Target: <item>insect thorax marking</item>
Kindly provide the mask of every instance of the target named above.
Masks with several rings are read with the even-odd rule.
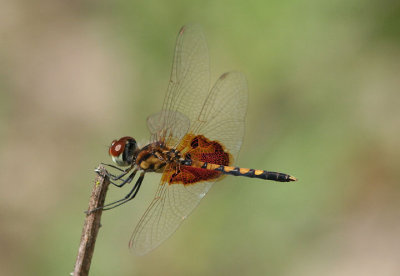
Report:
[[[152,172],[163,172],[164,168],[167,164],[175,163],[179,163],[181,158],[181,154],[176,150],[161,146],[158,144],[150,144],[142,149],[139,153],[136,160],[137,166],[141,169],[145,171]]]

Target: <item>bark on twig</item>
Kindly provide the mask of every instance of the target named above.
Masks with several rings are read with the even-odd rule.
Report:
[[[75,276],[84,276],[88,275],[93,254],[96,240],[99,229],[101,225],[100,221],[102,213],[102,209],[92,212],[89,211],[102,206],[103,207],[109,183],[109,179],[106,175],[106,171],[104,167],[100,165],[96,170],[97,174],[92,192],[89,203],[88,211],[87,212],[81,237],[80,244],[73,274]]]

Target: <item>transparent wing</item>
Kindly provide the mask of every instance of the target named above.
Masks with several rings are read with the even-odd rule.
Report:
[[[211,140],[218,140],[235,160],[240,149],[244,133],[244,122],[247,105],[247,85],[245,77],[241,73],[235,72],[226,73],[221,76],[211,90],[209,90],[209,65],[207,44],[201,28],[197,25],[182,26],[177,39],[171,76],[161,113],[150,116],[147,121],[152,141],[164,141],[169,147],[184,148],[188,140],[184,139],[186,134],[202,135]],[[192,184],[170,184],[163,177],[155,197],[133,232],[130,244],[135,253],[142,255],[155,248],[171,235],[194,209],[216,180],[199,182]],[[171,173],[167,167],[163,175]]]
[[[222,75],[208,94],[196,116],[191,122],[189,133],[203,135],[209,139],[219,141],[232,156],[236,158],[242,143],[244,131],[244,123],[247,104],[247,85],[246,80],[243,74],[236,72],[231,72]],[[169,237],[179,226],[187,216],[191,213],[211,187],[214,181],[210,181],[200,182],[188,185],[178,184],[171,184],[161,181],[155,197],[135,229],[131,239],[130,244],[135,253],[141,255],[150,251],[156,247]],[[180,143],[187,143],[186,139],[182,139]],[[167,168],[164,174],[169,173]]]
[[[170,145],[177,145],[188,131],[190,126],[190,122],[188,118],[180,112],[174,111],[163,111],[152,115],[147,118],[147,126],[150,132],[154,137],[152,135],[152,139],[158,139],[152,141],[162,141]],[[162,119],[164,115],[170,118],[174,118],[173,128],[165,128],[163,124],[163,120]]]
[[[144,255],[158,246],[165,240],[174,233],[179,226],[187,217],[190,213],[199,203],[202,198],[211,186],[211,182],[203,182],[192,185],[188,185],[178,184],[168,185],[168,183],[161,183],[152,202],[140,220],[133,233],[129,245],[136,255]]]
[[[188,25],[182,27],[178,34],[174,56],[172,70],[166,96],[163,105],[162,110],[157,117],[150,120],[153,125],[156,118],[159,122],[155,123],[158,127],[154,129],[149,128],[151,131],[151,140],[156,141],[164,140],[171,147],[176,146],[176,141],[180,141],[183,136],[181,131],[182,127],[178,122],[181,122],[180,117],[185,116],[189,122],[195,121],[201,109],[209,91],[209,61],[207,44],[204,35],[200,26],[196,25]]]
[[[219,141],[232,156],[235,160],[240,150],[243,139],[245,127],[245,117],[247,109],[248,96],[247,83],[245,76],[240,72],[229,72],[223,74],[217,81],[208,95],[198,116],[197,120],[193,121],[188,132],[195,134],[203,135],[209,139]]]

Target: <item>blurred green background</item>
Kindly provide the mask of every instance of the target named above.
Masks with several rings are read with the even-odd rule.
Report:
[[[400,267],[400,168],[400,94],[400,2],[368,0],[238,1],[49,1],[1,1],[0,18],[0,219],[0,275],[66,275],[73,270],[83,222],[94,177],[93,169],[102,161],[109,162],[107,148],[111,140],[126,135],[134,136],[143,144],[149,137],[145,122],[146,116],[160,109],[168,82],[176,35],[182,25],[193,22],[202,25],[208,41],[213,81],[224,71],[239,70],[246,74],[249,84],[249,104],[245,139],[237,165],[286,172],[300,178],[296,183],[274,183],[242,178],[228,177],[216,184],[192,215],[169,240],[156,250],[141,258],[130,253],[127,246],[132,230],[152,198],[158,183],[157,176],[147,176],[138,197],[131,203],[103,214],[102,223],[91,268],[92,275],[399,275]],[[110,187],[108,202],[121,197],[129,190]]]

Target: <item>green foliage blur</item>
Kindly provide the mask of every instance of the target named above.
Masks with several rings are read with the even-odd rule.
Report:
[[[182,25],[193,22],[202,25],[208,41],[213,82],[225,71],[236,70],[246,73],[249,85],[249,103],[246,134],[237,165],[288,173],[300,178],[297,183],[273,183],[252,179],[228,177],[217,183],[190,217],[171,238],[150,254],[140,258],[131,254],[127,246],[132,230],[152,198],[158,183],[157,175],[147,176],[138,197],[127,205],[104,213],[91,269],[93,275],[399,275],[400,187],[400,107],[400,2],[368,0],[298,1],[64,1],[5,1],[0,11],[0,184],[0,275],[66,275],[73,270],[86,208],[94,177],[93,169],[101,162],[110,162],[106,149],[112,140],[127,135],[133,136],[143,145],[149,137],[145,118],[160,109],[168,82],[176,35]],[[110,186],[108,201],[122,198],[130,188],[118,189]]]

